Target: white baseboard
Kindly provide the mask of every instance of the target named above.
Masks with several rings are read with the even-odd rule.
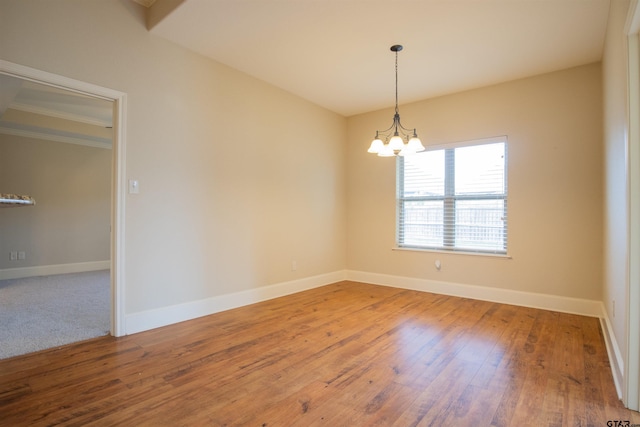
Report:
[[[275,298],[291,294],[345,280],[346,276],[346,271],[337,271],[331,273],[300,279],[218,296],[196,301],[126,315],[125,322],[126,334],[132,334],[196,318],[235,308]]]
[[[603,314],[602,302],[598,301],[527,292],[506,289],[421,279],[348,270],[346,275],[348,280],[421,291],[460,297],[515,305],[601,318]]]
[[[542,309],[602,318],[604,314],[602,303],[598,301],[488,287],[446,282],[348,270],[330,273],[214,297],[126,315],[126,334],[132,334],[192,319],[322,286],[344,280],[348,280],[454,296]]]
[[[624,364],[622,356],[609,319],[603,305],[602,310],[604,314],[600,319],[601,327],[603,332],[605,344],[610,364],[614,382],[619,399],[623,399],[622,387],[624,375]]]
[[[13,279],[51,275],[74,273],[110,269],[111,263],[109,259],[105,261],[99,261],[75,263],[40,266],[17,268],[4,269],[0,270],[0,280]]]

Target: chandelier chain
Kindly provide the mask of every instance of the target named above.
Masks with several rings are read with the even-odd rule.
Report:
[[[396,115],[399,111],[398,106],[398,51],[395,51],[395,111]]]

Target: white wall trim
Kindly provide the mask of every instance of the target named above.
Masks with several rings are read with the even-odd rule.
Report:
[[[382,274],[348,270],[346,275],[348,280],[421,291],[501,303],[582,315],[593,317],[603,317],[602,303],[598,301],[527,292],[498,288],[455,283]]]
[[[381,274],[358,271],[346,270],[271,285],[171,306],[126,315],[126,335],[148,330],[275,298],[345,280],[349,280],[373,284],[481,300],[594,317],[603,318],[603,307],[601,301],[590,300],[496,288]],[[620,361],[620,354],[614,337],[610,342],[614,356]]]
[[[612,325],[606,313],[606,310],[602,306],[602,310],[604,314],[600,319],[601,327],[603,332],[604,340],[611,367],[612,374],[619,400],[623,398],[624,370],[624,361],[612,327]]]
[[[311,289],[345,280],[346,272],[342,270],[334,272],[246,290],[238,292],[151,310],[126,315],[126,334],[132,334],[188,320],[247,305]]]
[[[27,267],[4,269],[0,270],[0,280],[13,279],[51,275],[75,273],[110,269],[111,262],[108,260],[103,261],[99,261],[51,265]]]
[[[16,77],[38,83],[42,83],[51,86],[94,97],[96,97],[111,101],[119,98],[123,93],[88,83],[33,68],[9,62],[10,61],[0,60],[0,72]]]
[[[32,130],[18,129],[8,127],[0,125],[0,134],[4,134],[14,136],[52,141],[55,142],[66,143],[103,149],[111,149],[111,141],[100,137],[99,140],[93,140],[86,138],[82,138],[73,136],[61,135],[51,133]]]
[[[58,110],[58,109],[20,103],[14,100],[11,104],[10,109],[35,114],[44,115],[56,118],[78,122],[101,127],[111,127],[113,121],[99,118],[76,114],[66,111]]]

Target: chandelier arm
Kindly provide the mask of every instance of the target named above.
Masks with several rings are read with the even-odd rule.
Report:
[[[414,128],[405,128],[398,120],[398,124],[401,130],[402,129],[404,131],[409,133],[412,134],[416,132],[416,129]]]
[[[396,125],[395,121],[390,127],[384,130],[377,130],[376,133],[385,135],[386,133],[391,131]]]
[[[394,130],[394,134],[396,133],[401,134],[406,137],[410,137],[417,133],[415,128],[407,128],[402,125],[400,121],[399,115],[398,114],[397,119],[394,115],[394,121],[390,127],[384,130],[377,130],[376,133],[386,137],[388,137],[391,135],[390,131]]]

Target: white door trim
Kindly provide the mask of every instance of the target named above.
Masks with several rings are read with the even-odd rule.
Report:
[[[126,117],[127,97],[125,93],[28,67],[6,61],[0,59],[0,73],[51,86],[72,91],[86,95],[113,101],[114,105],[113,124],[114,137],[113,141],[112,174],[111,233],[111,334],[115,336],[121,336],[125,335],[124,309],[125,305],[125,252],[125,190],[126,130]]]
[[[627,41],[628,91],[627,108],[628,118],[627,175],[627,195],[629,208],[628,217],[628,261],[627,284],[626,329],[627,347],[623,385],[623,403],[629,408],[637,411],[640,407],[640,312],[640,247],[640,45],[639,41],[640,19],[640,8],[637,0],[633,0],[630,5],[626,27]]]

